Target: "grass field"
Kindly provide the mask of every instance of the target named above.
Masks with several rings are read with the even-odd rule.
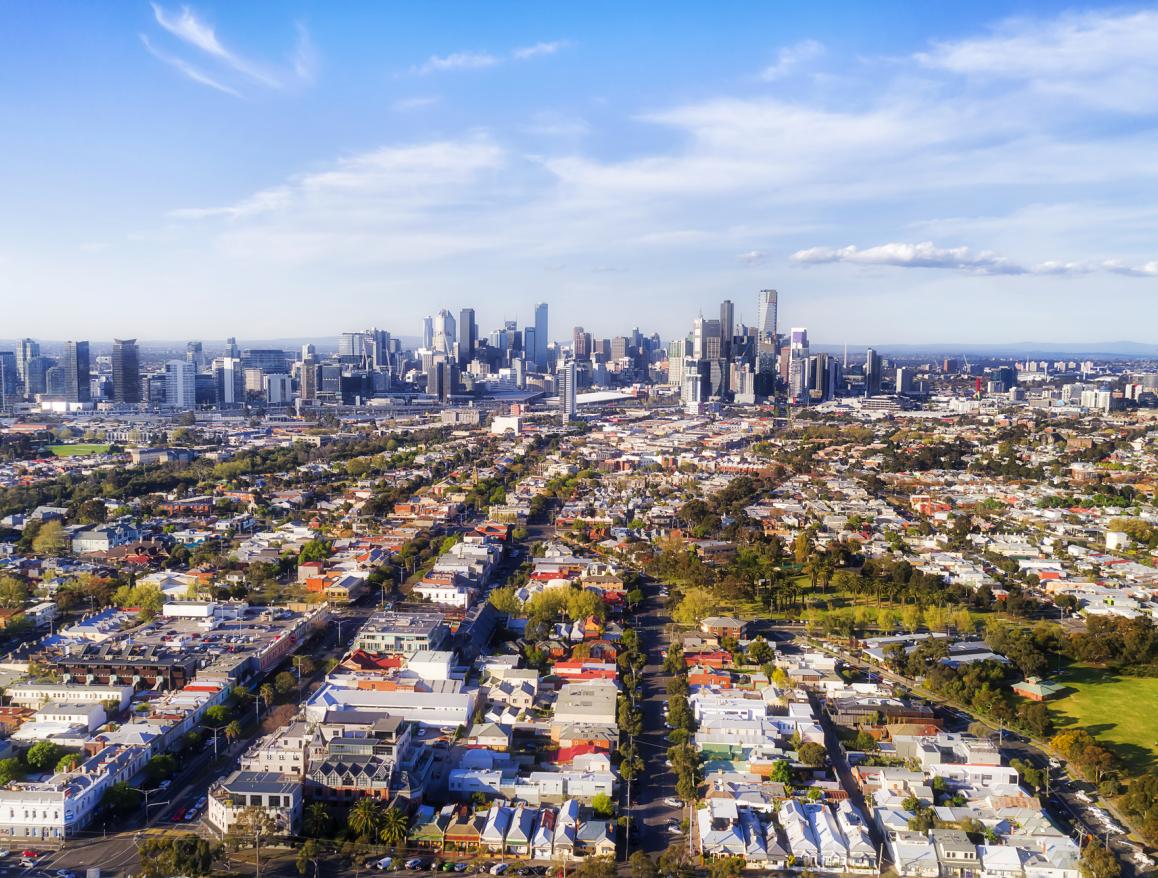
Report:
[[[1078,664],[1071,667],[1055,680],[1068,688],[1062,697],[1049,703],[1058,728],[1083,727],[1100,740],[1112,746],[1126,765],[1129,772],[1141,773],[1158,762],[1158,723],[1155,715],[1158,708],[1158,678],[1119,676],[1105,670]]]
[[[61,444],[57,445],[48,446],[48,450],[52,452],[55,456],[63,457],[99,454],[107,453],[109,449],[109,445],[105,444]]]

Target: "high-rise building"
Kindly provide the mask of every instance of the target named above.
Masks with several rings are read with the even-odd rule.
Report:
[[[544,303],[537,303],[534,310],[535,346],[533,351],[528,350],[528,355],[533,354],[536,369],[541,372],[546,372],[548,367],[548,347],[549,341],[548,314],[548,305]]]
[[[732,341],[735,333],[734,306],[732,300],[725,300],[721,303],[720,312],[721,356],[725,359],[730,359],[731,355]]]
[[[434,352],[450,356],[455,356],[456,330],[456,324],[455,319],[449,310],[442,309],[437,312],[433,320],[433,334],[431,348]]]
[[[301,399],[312,401],[316,399],[318,391],[318,363],[316,357],[312,354],[303,357],[300,374]]]
[[[864,395],[870,397],[879,395],[881,390],[882,362],[880,355],[872,348],[866,350],[866,357],[864,369]]]
[[[39,343],[29,337],[20,341],[16,351],[17,371],[23,385],[25,394],[29,395],[27,388],[28,362],[41,355]]]
[[[537,329],[533,326],[526,326],[522,333],[523,353],[523,357],[532,369],[536,371],[540,371],[535,358],[535,352],[537,348]]]
[[[903,395],[909,395],[913,393],[915,388],[915,379],[916,371],[914,367],[897,367],[895,380],[896,386],[896,393]]]
[[[271,374],[263,376],[264,388],[267,403],[271,405],[288,405],[292,399],[292,380],[288,374]]]
[[[422,337],[422,347],[428,350],[433,347],[433,319],[430,315],[423,318]]]
[[[573,330],[573,344],[574,358],[580,361],[589,360],[592,352],[591,335],[584,330],[582,326],[576,326]]]
[[[365,353],[365,345],[366,337],[364,333],[358,332],[344,332],[339,335],[337,353],[340,358],[361,361]]]
[[[67,402],[91,402],[91,376],[89,342],[85,341],[67,341],[63,366],[65,371],[63,396]]]
[[[168,407],[186,410],[195,408],[196,402],[196,371],[193,363],[187,360],[170,360],[165,365],[165,402]]]
[[[558,373],[561,420],[565,422],[575,419],[577,411],[577,371],[575,359],[568,359],[563,364]]]
[[[139,349],[135,339],[115,339],[112,352],[112,373],[113,391],[112,398],[115,403],[134,404],[142,402],[142,394]]]
[[[721,325],[719,320],[711,319],[705,319],[701,316],[693,322],[693,357],[699,360],[710,359],[717,359],[721,357]]]
[[[774,352],[777,331],[778,303],[778,292],[772,288],[759,291],[758,298],[757,341],[760,352]]]
[[[796,327],[791,330],[789,342],[787,380],[790,399],[798,400],[808,397],[808,377],[807,362],[809,355],[809,345],[807,329],[802,327]]]
[[[17,353],[13,351],[0,351],[0,408],[7,408],[20,400],[22,396],[22,384],[17,365]]]
[[[215,363],[215,371],[217,378],[217,396],[218,404],[223,407],[230,407],[242,404],[245,400],[244,373],[241,358],[224,357]]]
[[[232,358],[240,358],[240,351],[235,337],[229,337],[226,341],[224,356]]]
[[[458,330],[457,349],[457,358],[460,368],[465,368],[473,358],[478,339],[478,330],[474,308],[464,308],[460,310]]]
[[[200,372],[206,367],[206,361],[202,342],[198,341],[191,341],[187,343],[186,352],[186,361],[193,365],[195,372]]]

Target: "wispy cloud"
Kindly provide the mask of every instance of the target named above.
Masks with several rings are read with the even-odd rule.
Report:
[[[743,263],[750,264],[759,264],[767,262],[768,254],[760,250],[750,250],[737,255],[737,260]]]
[[[514,49],[511,54],[515,60],[526,60],[538,57],[556,54],[559,51],[568,45],[568,41],[551,41],[547,42],[539,42],[529,46]]]
[[[437,96],[411,96],[413,97],[404,98],[397,100],[391,105],[393,110],[400,112],[407,112],[424,108],[438,104],[441,99]]]
[[[318,56],[307,28],[302,22],[296,22],[295,27],[297,38],[293,58],[293,68],[294,74],[299,81],[305,83],[312,83],[315,77],[318,61]]]
[[[820,57],[825,52],[822,44],[814,40],[809,39],[781,48],[778,53],[776,61],[762,70],[760,76],[764,81],[772,81],[788,75],[801,65]]]
[[[154,2],[152,6],[157,24],[172,35],[218,60],[238,72],[267,87],[280,87],[281,83],[278,79],[252,62],[226,49],[217,37],[213,27],[199,19],[190,7],[184,6],[177,12],[171,12]]]
[[[231,87],[217,80],[198,68],[180,58],[161,51],[155,47],[146,35],[141,34],[140,38],[147,51],[156,59],[172,67],[192,81],[237,98],[243,97],[240,93]]]
[[[441,56],[431,56],[423,64],[413,68],[411,72],[417,75],[426,75],[431,73],[461,70],[475,70],[493,67],[501,63],[501,59],[494,55],[486,52],[467,51]]]
[[[409,72],[413,75],[424,75],[449,71],[488,69],[502,65],[510,61],[520,62],[555,54],[570,44],[564,40],[539,42],[528,46],[515,48],[506,56],[486,51],[463,51],[440,56],[432,55],[422,64],[411,67]]]
[[[864,249],[851,245],[839,248],[815,247],[796,251],[791,257],[794,262],[804,264],[845,263],[866,266],[884,266],[904,268],[947,269],[978,275],[1080,275],[1103,271],[1134,277],[1158,277],[1158,260],[1132,267],[1116,260],[1102,260],[1098,262],[1052,260],[1031,264],[1023,264],[988,250],[975,251],[966,246],[938,247],[931,242],[903,243],[893,242]]]

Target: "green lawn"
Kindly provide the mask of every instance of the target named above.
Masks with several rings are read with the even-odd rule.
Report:
[[[56,445],[48,446],[48,450],[52,452],[55,456],[63,457],[102,454],[107,453],[110,446],[107,444],[60,444]]]
[[[1158,762],[1158,724],[1154,715],[1158,707],[1158,678],[1120,676],[1099,668],[1075,664],[1055,680],[1068,688],[1057,700],[1049,702],[1058,728],[1083,727],[1100,740],[1112,745],[1131,773],[1141,773]]]

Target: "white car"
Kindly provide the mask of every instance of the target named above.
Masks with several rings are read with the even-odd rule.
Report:
[[[498,863],[490,869],[491,874],[499,876],[503,875],[509,868],[509,864],[505,863]]]
[[[675,835],[681,835],[684,833],[678,824],[672,824],[667,827],[667,833]]]
[[[379,870],[389,870],[393,864],[393,857],[385,857],[375,863],[374,867]]]
[[[668,797],[663,800],[664,804],[670,807],[675,808],[682,808],[684,804],[682,801],[677,798],[673,797]]]

